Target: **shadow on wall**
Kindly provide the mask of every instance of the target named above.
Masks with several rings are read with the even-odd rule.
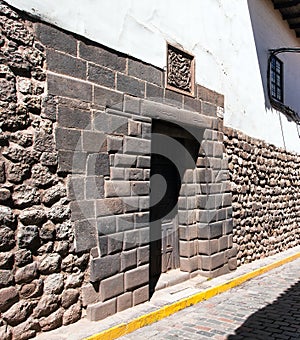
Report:
[[[235,331],[235,335],[228,336],[227,340],[264,339],[300,339],[300,281],[297,282],[279,296],[273,303],[266,306],[253,314]]]

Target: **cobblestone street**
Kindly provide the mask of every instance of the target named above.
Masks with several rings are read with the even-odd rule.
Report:
[[[185,309],[165,319],[120,338],[122,339],[197,339],[226,339],[230,340],[249,339],[300,339],[300,258],[273,270],[247,282],[238,287],[191,307]]]

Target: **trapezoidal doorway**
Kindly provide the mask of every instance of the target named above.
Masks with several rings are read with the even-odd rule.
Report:
[[[182,179],[186,170],[194,168],[199,148],[199,143],[183,128],[175,124],[154,120],[152,126],[151,155],[150,200],[150,295],[151,297],[154,292],[158,281],[161,274],[173,269],[179,268],[179,247],[178,224],[178,199],[180,194]]]

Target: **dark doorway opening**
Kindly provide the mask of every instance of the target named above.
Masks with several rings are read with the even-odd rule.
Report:
[[[182,127],[175,124],[162,121],[154,120],[152,124],[151,156],[150,189],[150,262],[149,273],[150,279],[149,290],[150,298],[153,294],[161,273],[174,269],[179,268],[179,247],[178,224],[178,200],[184,174],[187,169],[194,169],[198,155],[200,144],[194,136]]]

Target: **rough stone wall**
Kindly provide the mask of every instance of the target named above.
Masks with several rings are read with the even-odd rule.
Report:
[[[225,144],[228,157],[232,190],[232,202],[234,224],[233,233],[233,242],[238,246],[238,266],[282,251],[300,244],[299,224],[300,220],[299,208],[300,200],[300,156],[248,136],[230,128],[224,128]]]
[[[31,23],[24,20],[15,12],[1,2],[0,9],[1,50],[0,55],[0,105],[1,109],[0,120],[0,180],[1,184],[0,197],[0,338],[4,340],[9,339],[26,339],[34,336],[37,332],[49,330],[64,324],[72,323],[81,317],[80,287],[83,281],[90,254],[75,253],[74,244],[74,235],[70,218],[69,202],[66,196],[65,176],[57,171],[57,154],[55,150],[53,124],[54,118],[51,97],[46,95],[45,49],[34,37]]]

